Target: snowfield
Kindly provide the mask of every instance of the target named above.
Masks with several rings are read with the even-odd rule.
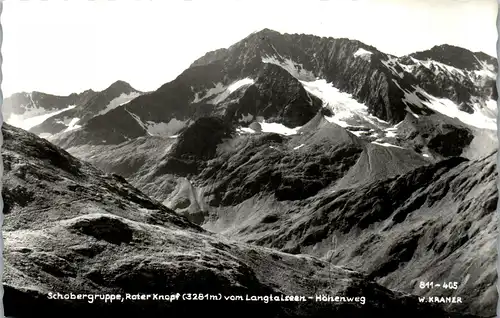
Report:
[[[390,126],[388,123],[368,113],[368,107],[354,99],[351,94],[342,92],[323,79],[312,81],[301,81],[305,89],[311,94],[319,98],[323,101],[323,106],[328,108],[332,111],[334,115],[330,117],[326,117],[328,121],[332,122],[342,127],[359,126],[384,129]]]
[[[262,132],[273,133],[275,133],[288,136],[297,134],[299,129],[302,127],[300,127],[290,128],[285,126],[285,125],[277,123],[269,123],[264,122],[260,123],[262,130]]]
[[[25,113],[21,115],[13,114],[7,119],[6,118],[6,123],[19,128],[26,130],[28,130],[42,123],[49,118],[76,107],[74,104],[63,109],[55,111],[48,111],[44,109],[40,108],[29,108]]]
[[[293,128],[290,128],[282,124],[278,123],[271,123],[263,121],[262,122],[258,122],[260,126],[260,132],[269,133],[275,133],[286,136],[290,136],[298,134],[298,132],[301,127],[301,126]],[[240,127],[236,130],[242,134],[253,134],[258,132],[253,129],[248,127]]]
[[[194,99],[191,103],[198,103],[205,100],[209,99],[207,103],[215,105],[222,102],[228,98],[232,93],[242,88],[243,87],[248,86],[254,84],[254,80],[250,78],[243,78],[245,79],[238,80],[234,82],[228,86],[224,86],[223,82],[215,84],[215,87],[209,89],[203,93],[197,92],[195,95]]]
[[[80,118],[75,117],[70,120],[68,124],[67,122],[67,128],[62,132],[66,132],[77,129],[81,127],[81,125],[77,125],[77,124],[80,119]]]
[[[455,118],[468,125],[478,128],[492,130],[497,130],[495,102],[490,100],[485,103],[485,107],[482,107],[481,103],[479,102],[474,103],[474,112],[471,114],[460,110],[457,104],[450,100],[445,98],[438,98],[429,94],[419,86],[413,87],[415,91],[411,92],[400,87],[397,81],[393,80],[405,94],[404,102],[421,108],[426,107],[451,118]],[[418,96],[419,94],[429,100],[427,101],[423,100]]]
[[[98,113],[98,115],[103,115],[112,110],[118,107],[122,106],[126,104],[137,97],[138,97],[142,94],[134,92],[133,93],[127,94],[122,94],[114,99],[110,101],[110,103],[103,110]]]
[[[149,120],[146,125],[148,133],[153,136],[160,136],[171,137],[178,133],[182,129],[189,125],[189,120],[182,121],[175,118],[173,118],[167,123],[156,123]]]
[[[185,120],[183,121],[176,118],[172,118],[168,123],[148,121],[145,123],[141,120],[139,116],[131,112],[125,108],[126,112],[129,113],[132,118],[145,130],[146,130],[149,136],[155,136],[170,137],[174,138],[178,135],[179,131],[186,127],[190,124],[191,120]]]

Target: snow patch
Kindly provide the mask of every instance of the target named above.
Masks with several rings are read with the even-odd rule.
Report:
[[[301,81],[305,89],[310,93],[321,99],[323,102],[323,106],[328,108],[333,112],[333,116],[324,116],[329,122],[333,122],[342,127],[354,126],[358,126],[376,128],[386,128],[390,124],[368,113],[368,107],[354,99],[351,94],[340,91],[325,80],[319,79],[311,82]]]
[[[355,58],[356,57],[360,57],[366,60],[370,60],[370,57],[373,53],[362,48],[360,48],[353,54]]]
[[[431,95],[421,88],[417,86],[413,86],[414,90],[413,92],[409,92],[401,88],[405,94],[405,99],[402,101],[411,103],[416,106],[421,107],[427,107],[448,117],[457,119],[468,125],[483,129],[497,130],[496,115],[488,108],[493,107],[491,101],[488,101],[488,107],[482,107],[481,103],[473,103],[473,113],[471,114],[460,110],[457,104],[450,100],[445,98],[438,98]],[[418,93],[429,101],[422,100],[417,94]]]
[[[199,94],[201,94],[199,92],[195,93],[195,97],[192,103],[197,103],[202,101],[208,98],[221,93],[226,89],[223,83],[218,83],[214,85],[216,86],[215,87],[208,89],[200,98]]]
[[[407,106],[405,109],[405,110],[416,118],[418,119],[420,116],[416,114]]]
[[[260,124],[263,132],[271,133],[275,133],[287,136],[294,135],[296,135],[301,127],[291,128],[285,126],[285,125],[277,123],[271,123],[261,122]]]
[[[254,84],[254,80],[250,78],[245,78],[234,82],[230,85],[221,93],[216,97],[210,101],[210,103],[215,105],[220,103],[227,99],[232,93],[240,89],[240,88]]]
[[[262,62],[272,64],[279,66],[284,69],[294,77],[300,80],[309,81],[316,79],[312,71],[305,70],[302,64],[295,63],[295,62],[288,58],[284,58],[278,54],[278,56],[266,56],[262,57]]]
[[[293,128],[286,127],[285,125],[278,123],[270,123],[266,122],[261,118],[257,118],[258,122],[260,126],[261,132],[268,133],[275,133],[287,136],[296,135],[301,126]],[[253,134],[258,133],[254,129],[247,127],[240,127],[236,130],[241,134]]]
[[[112,110],[116,108],[124,105],[131,101],[131,100],[136,98],[141,95],[140,94],[140,93],[133,92],[129,94],[127,94],[123,93],[119,96],[110,101],[108,105],[102,110],[96,115],[103,115]]]
[[[498,141],[497,132],[493,130],[477,129],[474,132],[474,137],[470,144],[465,148],[461,155],[461,156],[466,158],[470,160],[475,160],[483,157],[490,154],[498,149]]]
[[[487,101],[486,102],[486,107],[491,110],[495,112],[498,112],[498,107],[497,103],[499,103],[495,100],[491,99]]]
[[[242,79],[232,83],[227,89],[226,91],[227,91],[230,93],[232,93],[245,86],[248,86],[254,84],[255,82],[253,79],[249,78],[246,78]]]
[[[402,100],[406,105],[410,104],[419,108],[426,108],[424,102],[417,94],[418,93],[423,95],[421,96],[425,96],[426,95],[422,94],[426,92],[422,89],[416,89],[412,92],[402,88],[396,80],[392,79],[393,82],[397,85],[399,89],[403,91],[405,96],[403,100]],[[412,113],[412,114],[416,116],[416,115]]]
[[[396,138],[397,136],[395,132],[391,131],[387,131],[386,136],[388,138]]]
[[[68,126],[71,122],[74,119],[69,117],[65,117],[62,119],[57,119],[56,118],[55,123],[61,124],[65,126]]]
[[[241,128],[237,128],[237,130],[239,133],[248,134],[253,134],[257,132],[252,129],[247,127],[239,127]]]
[[[215,105],[225,100],[230,95],[234,92],[242,88],[243,87],[248,86],[254,84],[254,80],[250,78],[245,78],[236,81],[226,87],[223,83],[219,83],[215,84],[215,87],[208,89],[201,97],[199,92],[195,93],[194,99],[191,103],[197,103],[205,100],[211,98],[207,103]]]
[[[240,119],[239,122],[243,122],[247,123],[252,121],[253,119],[253,115],[249,114],[246,115],[246,116],[242,114]]]
[[[395,67],[397,65],[401,66],[405,71],[410,72],[412,71],[409,69],[404,65],[400,64],[397,62],[397,58],[393,57],[392,57],[387,60],[381,62],[393,73],[401,78],[405,77],[403,72],[398,72]]]
[[[10,116],[6,121],[6,123],[19,128],[26,130],[28,130],[42,123],[46,120],[52,117],[68,110],[72,109],[76,107],[76,105],[72,105],[63,109],[55,111],[48,111],[42,108],[29,108],[23,115],[11,114]]]
[[[167,136],[165,137],[173,136],[189,124],[189,120],[182,121],[175,118],[173,118],[167,123],[156,123],[149,120],[146,124],[146,129],[150,135],[155,136]]]
[[[297,150],[303,147],[305,144],[302,144],[293,148],[295,150]]]
[[[497,74],[495,73],[495,69],[494,65],[492,65],[480,60],[475,56],[476,60],[479,62],[482,67],[482,69],[480,70],[474,71],[474,73],[482,77],[486,77],[488,78],[495,79],[496,81]]]
[[[349,127],[349,123],[348,125],[345,121],[339,119],[334,116],[324,116],[325,119],[329,122],[334,123],[344,128]]]
[[[386,136],[386,137],[391,138],[393,138],[397,137],[396,131],[397,133],[397,128],[395,127],[390,127],[392,128],[388,128],[385,130]]]
[[[366,135],[364,134],[367,132],[361,131],[348,131],[358,137],[362,137]]]
[[[370,143],[386,147],[390,147],[402,149],[407,149],[399,146],[398,146],[388,143],[382,143],[374,141]]]
[[[66,132],[77,129],[81,127],[81,125],[76,125],[76,123],[81,119],[80,118],[75,118],[77,117],[73,118],[68,122],[67,127],[63,132]]]

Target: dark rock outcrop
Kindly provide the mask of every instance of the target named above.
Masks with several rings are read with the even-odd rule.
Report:
[[[424,144],[429,152],[441,158],[460,156],[464,150],[470,145],[474,137],[473,131],[455,119],[449,119],[445,117],[433,115],[429,116],[424,116],[417,118],[409,115],[398,126],[398,132],[402,142],[409,148],[413,148],[422,150]]]

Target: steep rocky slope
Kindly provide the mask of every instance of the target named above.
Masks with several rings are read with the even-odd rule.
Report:
[[[473,317],[461,314],[446,314],[435,305],[420,304],[415,298],[389,291],[356,272],[336,266],[332,267],[323,261],[304,255],[292,255],[242,243],[236,243],[210,234],[132,187],[121,177],[105,174],[34,135],[5,124],[2,130],[4,138],[3,155],[5,172],[2,192],[5,200],[4,251],[5,269],[3,282],[5,314],[12,317],[30,317],[37,316],[106,317],[110,315],[157,317],[174,314],[191,315],[203,308],[213,313],[220,312],[222,304],[226,313],[246,312],[272,317],[330,317],[334,315],[345,317],[371,317],[375,314],[390,317],[430,315],[434,317]],[[197,302],[195,307],[191,301],[136,301],[112,302],[77,300],[56,300],[48,298],[49,293],[98,294],[149,294],[202,293],[231,295],[309,295],[327,293],[335,295],[364,296],[367,303],[270,302],[214,301]]]

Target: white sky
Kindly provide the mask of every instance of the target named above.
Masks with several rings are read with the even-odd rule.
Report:
[[[118,79],[126,81],[139,90],[153,90],[176,77],[196,59],[208,51],[233,44],[252,32],[267,27],[281,32],[310,34],[357,39],[388,53],[403,55],[444,43],[461,46],[476,51],[482,51],[495,56],[497,36],[496,26],[497,0],[266,0],[70,0],[5,0],[1,20],[4,37],[2,46],[3,62],[3,92],[6,97],[16,92],[34,90],[63,95],[88,89],[102,90]]]

